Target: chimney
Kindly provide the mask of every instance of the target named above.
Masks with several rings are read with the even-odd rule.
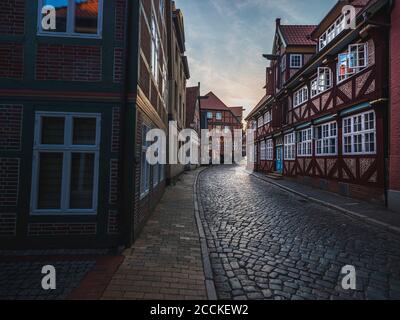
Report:
[[[281,24],[281,18],[277,18],[276,21],[276,27],[278,28]]]

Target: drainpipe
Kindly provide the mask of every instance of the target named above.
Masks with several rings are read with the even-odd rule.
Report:
[[[128,110],[129,106],[128,101],[130,68],[131,59],[127,59],[130,57],[130,44],[132,24],[132,19],[133,1],[127,0],[125,6],[124,32],[122,65],[123,65],[121,81],[120,102],[120,131],[119,140],[118,193],[118,198],[120,221],[121,233],[124,246],[130,246],[132,243],[132,214],[128,204],[129,199],[126,195],[127,178],[129,162],[128,163],[129,151],[126,147],[127,139],[127,128],[129,124]]]

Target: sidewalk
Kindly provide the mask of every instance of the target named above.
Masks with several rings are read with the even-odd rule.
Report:
[[[400,214],[389,210],[382,206],[377,205],[360,200],[346,197],[330,192],[291,181],[283,179],[284,180],[274,180],[267,177],[264,174],[256,172],[251,172],[245,169],[244,169],[248,174],[275,185],[283,189],[306,199],[346,214],[355,218],[360,219],[366,222],[381,226],[388,230],[395,232],[400,233]]]
[[[168,187],[160,203],[144,228],[139,238],[132,247],[124,252],[125,260],[114,275],[104,294],[102,299],[132,299],[203,300],[207,299],[199,233],[196,223],[193,193],[193,187],[198,171],[191,171],[183,174],[176,185]]]

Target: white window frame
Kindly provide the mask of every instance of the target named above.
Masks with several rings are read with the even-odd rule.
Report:
[[[311,98],[313,98],[326,91],[332,88],[333,82],[333,77],[332,70],[328,67],[319,67],[317,73],[317,77],[311,81]]]
[[[325,47],[331,42],[344,30],[345,30],[345,15],[341,14],[335,21],[332,25],[330,25],[326,31],[320,36],[319,41],[319,50],[321,50]]]
[[[343,155],[373,155],[377,154],[377,143],[376,120],[376,113],[372,110],[347,117],[343,119],[343,132],[342,136],[343,150]],[[366,151],[366,135],[373,133],[374,135],[374,151]],[[373,114],[374,118],[373,123],[373,129],[369,128],[366,124],[370,121],[365,121],[365,116]],[[355,151],[355,136],[361,136],[361,151]],[[345,144],[347,138],[350,138],[351,148],[351,152],[346,151],[347,144]],[[346,130],[348,129],[346,122],[350,123],[350,131]],[[355,130],[356,125],[360,127],[360,130]],[[355,120],[361,118],[361,124]]]
[[[222,112],[217,112],[216,115],[216,120],[222,120]]]
[[[42,9],[44,6],[44,0],[38,0],[37,30],[37,35],[42,36],[62,37],[83,38],[87,38],[102,39],[103,14],[103,0],[99,0],[97,34],[92,34],[78,33],[74,32],[75,20],[75,6],[76,8],[75,0],[68,0],[67,20],[66,25],[66,32],[59,32],[47,31],[42,29]]]
[[[267,139],[266,142],[266,160],[271,161],[273,160],[274,152],[273,144],[273,140],[271,139]]]
[[[260,159],[261,161],[265,161],[266,159],[266,141],[264,140],[263,139],[260,143]]]
[[[308,88],[307,84],[300,89],[295,92],[293,98],[293,107],[295,108],[305,103],[309,100],[309,95]]]
[[[30,214],[36,216],[52,216],[81,215],[97,215],[98,205],[99,167],[99,159],[101,135],[101,114],[93,113],[54,112],[40,111],[35,113],[34,143],[33,150],[32,175],[30,210]],[[63,158],[60,209],[38,209],[40,158],[40,153],[63,153]],[[72,153],[77,153],[94,154],[93,194],[92,205],[92,209],[69,209],[70,205],[71,159]],[[42,130],[42,119],[47,117],[60,118],[65,118],[64,135],[64,145],[51,145],[41,144]],[[96,119],[96,140],[94,145],[73,145],[73,119],[78,118],[92,118]]]
[[[262,116],[260,117],[259,117],[257,122],[258,126],[258,128],[260,128],[264,126],[264,117]]]
[[[153,78],[154,78],[156,84],[158,85],[159,81],[159,65],[160,43],[160,38],[158,29],[158,25],[156,15],[153,7],[151,17],[151,65],[150,65]]]
[[[271,110],[267,112],[264,115],[264,125],[267,124],[269,124],[272,120],[272,115]]]
[[[207,112],[207,118],[208,120],[213,119],[213,113],[211,112]]]
[[[315,146],[315,152],[316,156],[336,156],[338,153],[338,126],[336,121],[321,124],[314,128]],[[331,142],[332,139],[335,139],[335,152],[330,152]],[[321,136],[318,136],[318,132],[319,128],[321,131]],[[328,149],[328,151],[325,150]]]
[[[362,43],[360,44],[353,44],[349,45],[347,51],[338,55],[337,72],[337,82],[338,84],[348,79],[368,67],[369,62],[368,49],[368,43]],[[340,69],[342,66],[346,68],[345,73],[341,76]],[[364,51],[364,56],[362,57],[360,52],[362,47]],[[358,63],[352,66],[352,60],[354,63],[354,60]],[[360,60],[364,60],[364,64],[359,64]],[[355,55],[356,59],[353,59],[352,58],[352,53]]]
[[[284,136],[284,160],[295,160],[296,156],[296,140],[295,133],[293,132]]]
[[[290,54],[290,68],[297,69],[298,69],[302,68],[303,64],[303,55],[301,54]],[[293,58],[299,58],[299,65],[295,65],[294,62],[295,59]]]
[[[311,127],[306,129],[305,129],[298,132],[297,152],[297,156],[300,157],[309,157],[313,155],[313,150],[312,146],[313,138],[312,131],[313,133],[313,128]]]

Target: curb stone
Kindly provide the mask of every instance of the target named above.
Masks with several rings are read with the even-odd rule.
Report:
[[[206,238],[200,215],[203,215],[203,209],[201,204],[198,198],[198,179],[201,173],[205,171],[208,168],[201,168],[196,174],[193,186],[194,210],[195,214],[196,222],[198,229],[200,241],[202,258],[203,262],[203,266],[205,278],[205,283],[208,300],[212,300],[213,301],[218,300],[214,282],[214,278],[210,260],[210,257]]]
[[[286,191],[294,194],[305,199],[334,210],[339,211],[345,214],[350,217],[358,219],[370,224],[374,225],[396,233],[400,233],[400,228],[391,225],[372,218],[370,218],[358,213],[341,207],[322,200],[317,199],[313,197],[309,196],[285,186],[281,185],[278,183],[269,180],[245,169],[244,168],[244,172],[256,178],[271,184],[282,189]]]

